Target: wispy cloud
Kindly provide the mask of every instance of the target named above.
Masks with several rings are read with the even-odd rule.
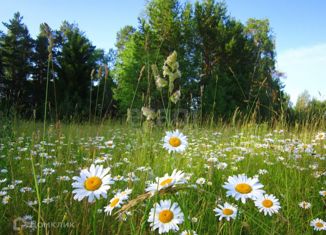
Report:
[[[297,98],[299,94],[306,90],[314,97],[322,100],[326,99],[326,43],[321,44],[313,45],[309,47],[297,48],[288,50],[281,52],[278,56],[278,62],[277,66],[279,70],[285,73],[287,78],[284,80],[285,86],[285,91],[290,94],[292,103],[295,103]]]

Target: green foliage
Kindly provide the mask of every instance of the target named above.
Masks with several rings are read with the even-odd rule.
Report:
[[[198,114],[202,110],[201,117],[211,116],[229,119],[236,110],[249,117],[256,115],[258,120],[267,120],[273,117],[278,119],[282,110],[281,103],[285,101],[280,80],[281,74],[275,70],[275,50],[273,37],[268,20],[261,20],[249,19],[245,26],[228,15],[225,4],[209,0],[201,2],[196,2],[194,6],[188,3],[182,6],[179,1],[173,0],[166,1],[160,0],[153,0],[148,3],[146,10],[146,16],[141,20],[138,30],[129,27],[123,28],[118,34],[117,43],[118,47],[117,56],[117,62],[114,75],[117,81],[117,87],[115,94],[121,113],[125,113],[134,98],[134,107],[139,108],[146,105],[155,109],[162,109],[164,106],[158,93],[154,89],[152,81],[144,79],[138,82],[140,70],[145,65],[143,77],[150,77],[154,75],[148,67],[152,64],[156,64],[159,69],[162,65],[164,60],[174,49],[178,54],[178,61],[182,75],[177,85],[181,88],[181,101],[178,105],[179,108],[191,109]],[[163,97],[169,95],[163,93]]]
[[[29,34],[27,27],[22,22],[22,17],[18,12],[14,14],[14,18],[7,23],[2,23],[7,29],[7,33],[1,37],[0,45],[1,63],[3,67],[3,76],[1,80],[1,102],[3,106],[9,107],[13,106],[18,112],[22,114],[26,113],[26,109],[31,103],[29,99],[31,92],[29,84],[27,80],[32,67],[31,60],[33,41]]]
[[[75,26],[64,23],[61,30],[63,35],[63,40],[61,52],[57,59],[58,59],[58,66],[56,70],[58,74],[57,88],[57,95],[62,100],[58,107],[59,114],[63,115],[67,112],[78,116],[86,116],[88,113],[88,94],[90,83],[90,75],[92,70],[96,65],[96,58],[94,58],[94,54],[95,48],[83,34]]]
[[[150,0],[147,5],[143,17],[139,18],[138,27],[125,26],[117,33],[116,50],[110,49],[109,54],[95,47],[77,25],[64,21],[59,30],[53,30],[45,23],[41,24],[39,36],[34,41],[29,35],[27,27],[22,23],[22,17],[17,12],[13,19],[3,25],[8,29],[5,33],[0,32],[0,107],[8,113],[13,107],[15,114],[28,118],[40,119],[44,116],[54,121],[62,119],[79,121],[86,120],[100,120],[111,115],[121,117],[128,112],[139,112],[143,106],[153,110],[165,111],[167,107],[177,114],[181,111],[190,113],[189,117],[201,123],[209,120],[212,124],[217,121],[228,121],[240,117],[246,122],[252,121],[272,123],[279,120],[285,120],[294,123],[296,118],[300,118],[297,110],[292,109],[288,95],[284,94],[281,80],[284,75],[276,70],[274,35],[268,20],[248,19],[247,23],[243,24],[228,14],[226,4],[212,0],[206,0],[194,3],[182,3],[178,0]],[[181,74],[168,89],[156,89],[157,84],[164,85],[164,61],[174,50],[178,56],[178,69]],[[100,70],[106,66],[110,71],[106,80]],[[165,102],[171,98],[177,98],[179,102]],[[45,93],[47,93],[47,103],[45,106]],[[98,75],[91,78],[91,72]]]
[[[27,27],[22,22],[22,18],[19,13],[16,13],[13,19],[3,25],[8,29],[6,34],[0,33],[0,89],[1,107],[8,113],[14,107],[16,113],[24,117],[40,119],[44,116],[44,111],[46,84],[46,79],[49,74],[48,98],[47,107],[47,116],[53,120],[74,118],[76,121],[85,119],[89,115],[89,111],[93,112],[98,108],[93,105],[94,109],[90,110],[88,109],[90,90],[100,85],[101,94],[106,93],[101,104],[103,112],[109,113],[113,113],[112,106],[114,103],[112,100],[112,88],[114,84],[110,76],[111,81],[105,84],[105,93],[103,90],[104,84],[99,80],[91,81],[90,75],[92,70],[109,63],[114,63],[115,57],[111,50],[107,56],[103,50],[95,48],[83,33],[79,29],[77,25],[71,24],[64,22],[59,30],[53,32],[46,23],[40,25],[40,33],[35,41],[29,35]]]
[[[309,92],[305,90],[304,92],[303,92],[298,96],[296,104],[292,113],[292,122],[296,122],[296,124],[300,125],[304,125],[314,123],[318,126],[323,124],[326,120],[326,101],[319,101],[315,99],[311,99]]]
[[[48,48],[48,38],[40,34],[35,41],[35,45],[34,52],[32,58],[34,65],[32,71],[32,81],[31,81],[33,89],[33,99],[32,103],[38,117],[36,118],[41,118],[43,115],[44,109],[45,91],[48,62],[48,55],[49,57]]]

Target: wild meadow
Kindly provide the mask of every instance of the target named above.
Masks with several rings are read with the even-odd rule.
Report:
[[[64,21],[59,29],[53,29],[46,23],[41,23],[38,38],[32,39],[19,11],[4,25],[7,32],[0,31],[0,234],[108,234],[121,235],[174,234],[188,235],[271,234],[280,235],[325,234],[326,226],[326,102],[312,98],[307,91],[302,93],[294,106],[283,88],[284,73],[277,70],[275,38],[268,19],[250,19],[245,23],[228,14],[226,3],[212,0],[195,1],[163,0],[147,1],[145,9],[139,18],[137,27],[126,25],[117,34],[115,48],[107,52],[96,47],[77,24]],[[96,10],[88,13],[99,14]]]
[[[190,124],[177,127],[178,132],[161,126],[145,125],[141,127],[113,122],[106,122],[99,125],[73,124],[49,125],[44,137],[42,133],[43,123],[17,121],[11,128],[1,129],[8,132],[5,138],[1,138],[1,167],[0,171],[1,193],[1,233],[38,234],[155,234],[159,233],[178,234],[314,234],[314,230],[325,230],[325,161],[326,133],[309,129],[273,129],[263,125],[250,124],[244,125],[224,125],[204,128]]]

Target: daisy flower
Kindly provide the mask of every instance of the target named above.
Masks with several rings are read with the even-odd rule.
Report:
[[[110,214],[111,215],[113,209],[118,208],[120,208],[124,201],[128,200],[130,193],[131,195],[132,189],[126,188],[124,191],[116,193],[114,197],[110,200],[110,204],[104,208],[104,210],[105,212]]]
[[[205,184],[206,180],[205,178],[199,178],[196,180],[196,184],[202,185]]]
[[[227,196],[231,196],[235,198],[237,200],[241,200],[243,204],[244,203],[246,202],[246,199],[255,199],[262,195],[265,191],[260,188],[263,188],[263,185],[259,183],[259,181],[257,177],[249,178],[243,174],[236,176],[229,176],[228,180],[223,186],[223,188],[227,189]]]
[[[180,235],[199,235],[193,230],[185,230],[182,232],[181,233]]]
[[[132,193],[132,189],[127,188],[127,189],[124,190],[124,191],[117,193],[121,199],[122,200],[127,200],[129,199],[129,195]]]
[[[101,165],[95,165],[93,163],[89,169],[84,169],[80,172],[80,176],[74,176],[72,179],[76,181],[72,183],[73,189],[74,199],[80,201],[84,198],[88,196],[88,202],[94,202],[95,198],[99,199],[102,195],[105,199],[107,196],[107,192],[110,188],[110,184],[113,184],[114,182],[109,174],[110,168],[105,168]]]
[[[218,216],[220,221],[224,218],[226,218],[227,221],[230,221],[230,219],[234,219],[236,217],[237,213],[237,206],[233,205],[234,204],[230,204],[226,202],[225,201],[224,205],[218,205],[218,207],[214,209],[214,212],[216,212],[216,215],[214,216]]]
[[[315,219],[310,222],[310,226],[312,226],[313,227],[315,231],[319,231],[326,230],[326,222],[321,219],[317,218]]]
[[[186,148],[188,144],[187,139],[187,137],[182,134],[179,130],[175,130],[177,131],[167,132],[166,131],[166,135],[164,138],[164,142],[163,146],[169,153],[174,152],[179,152],[177,153],[183,152]]]
[[[304,201],[303,201],[299,203],[299,206],[304,209],[309,209],[311,207],[311,203]]]
[[[160,191],[162,189],[173,186],[173,185],[186,183],[185,174],[183,171],[179,171],[176,169],[174,169],[171,175],[166,174],[162,177],[156,177],[154,184],[152,181],[147,187],[145,191],[155,193],[156,191]]]
[[[107,161],[108,157],[106,156],[101,156],[97,158],[96,158],[94,162],[96,164],[102,163],[106,161]]]
[[[324,197],[326,197],[326,190],[321,190],[323,191],[319,191],[319,194]]]
[[[2,200],[2,204],[6,205],[7,204],[8,204],[11,198],[9,195],[5,195],[7,196],[4,196]]]
[[[104,210],[106,213],[111,215],[112,211],[116,208],[120,208],[123,201],[121,195],[117,194],[110,200],[110,204],[105,207]]]
[[[174,203],[172,204],[171,200],[161,200],[160,203],[156,203],[152,209],[151,210],[149,215],[148,222],[150,222],[150,226],[152,227],[152,231],[156,230],[158,228],[159,235],[160,234],[165,233],[170,231],[170,230],[174,231],[178,231],[179,229],[178,224],[179,224],[183,223],[184,219],[184,215],[181,210],[178,204]]]
[[[266,194],[259,197],[255,200],[255,204],[259,211],[264,213],[265,217],[268,214],[270,216],[274,213],[278,213],[278,211],[281,207],[279,201],[274,195],[270,194],[271,195]]]
[[[320,132],[315,136],[315,140],[325,140],[326,138],[326,132]]]
[[[113,140],[110,140],[105,142],[106,147],[111,148],[113,149],[115,146],[113,142]]]

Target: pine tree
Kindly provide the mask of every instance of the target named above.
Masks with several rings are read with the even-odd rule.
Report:
[[[2,57],[3,73],[4,71],[3,95],[8,105],[14,107],[19,113],[25,113],[31,102],[30,98],[31,96],[31,89],[28,80],[30,76],[32,67],[31,60],[33,45],[33,41],[26,26],[22,22],[23,18],[18,11],[8,23],[2,23],[7,29],[7,34],[4,35],[1,41],[1,46],[0,48]]]

